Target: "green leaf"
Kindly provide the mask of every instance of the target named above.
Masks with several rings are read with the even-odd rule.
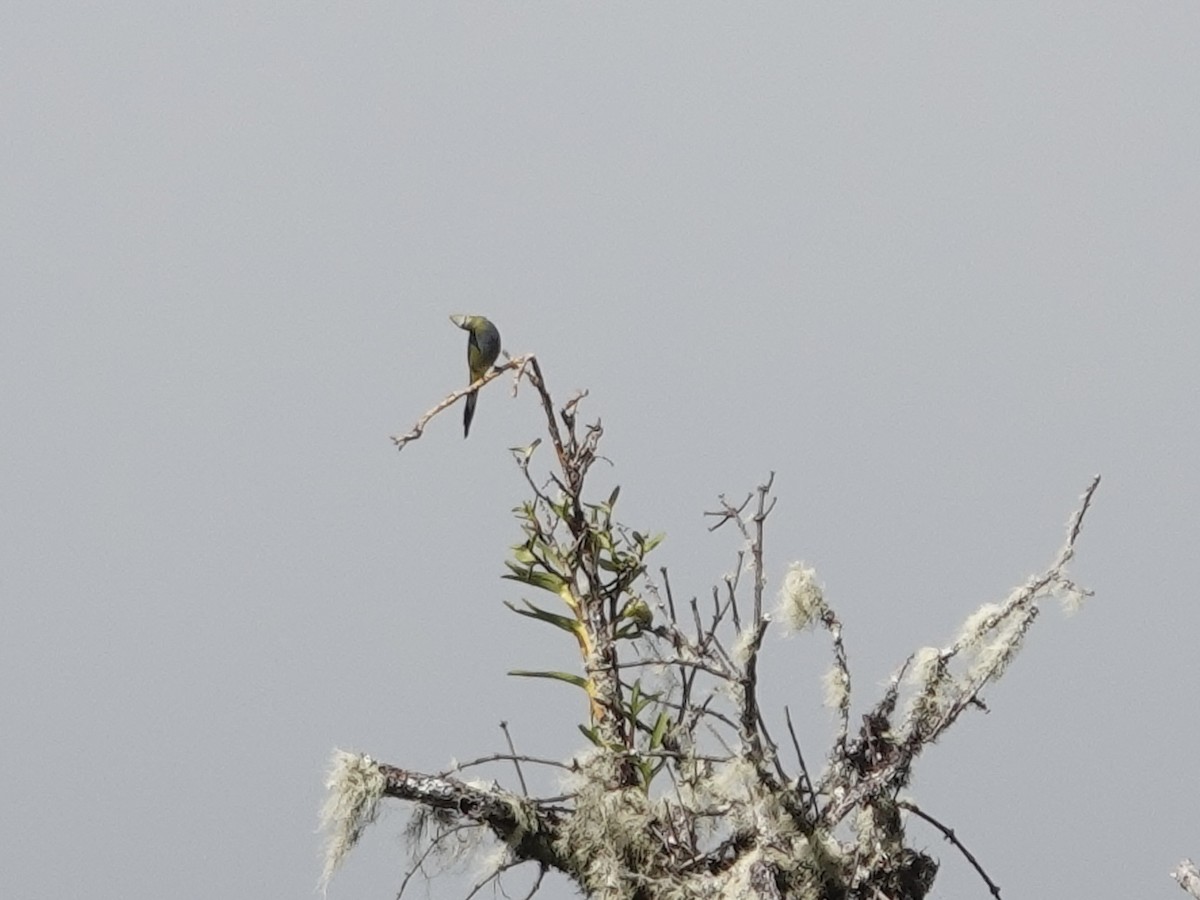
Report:
[[[508,601],[503,602],[511,610],[520,615],[540,620],[570,633],[575,634],[579,625],[574,619],[539,608],[526,600],[521,600],[529,609],[521,609]]]
[[[612,491],[607,501],[607,504],[610,509],[614,507],[619,495],[621,489],[618,484]]]
[[[517,545],[512,548],[512,556],[515,561],[523,566],[530,566],[537,562],[537,558],[529,548],[525,545]]]
[[[518,581],[549,592],[558,595],[567,582],[563,577],[555,573],[545,572],[536,572],[507,560],[505,564],[510,570],[511,574],[501,576],[505,579]]]
[[[509,449],[514,455],[519,464],[526,464],[542,441],[538,438],[528,445],[523,447],[511,447]]]
[[[578,687],[586,691],[588,682],[584,677],[573,673],[545,671],[511,670],[507,674],[511,676],[534,678],[539,678],[562,681]]]
[[[648,760],[640,760],[637,764],[641,780],[642,787],[648,791],[654,776],[652,763]]]
[[[626,614],[644,628],[648,628],[653,625],[654,615],[648,604],[644,600],[639,597],[634,599],[627,607]]]
[[[555,546],[547,545],[543,545],[541,549],[544,555],[545,563],[554,570],[562,572],[570,571],[570,567],[567,563],[565,558],[560,554]]]
[[[658,750],[662,745],[662,741],[669,726],[670,720],[665,712],[660,712],[651,735],[649,746],[651,750]]]
[[[644,538],[640,543],[642,554],[647,554],[665,540],[665,533],[661,533]]]
[[[648,693],[644,691],[638,678],[631,686],[629,698],[626,704],[627,712],[632,724],[641,731],[649,732],[651,728],[638,720],[641,712],[653,703],[660,699],[661,693],[656,692]]]

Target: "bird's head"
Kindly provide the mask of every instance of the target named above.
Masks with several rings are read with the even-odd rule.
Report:
[[[457,326],[465,330],[474,331],[485,321],[483,317],[474,315],[455,314],[450,316],[450,320]]]

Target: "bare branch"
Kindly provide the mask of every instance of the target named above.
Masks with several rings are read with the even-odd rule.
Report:
[[[740,736],[748,756],[752,759],[761,760],[763,749],[762,739],[758,728],[759,712],[756,693],[757,689],[757,653],[767,626],[766,619],[757,619],[747,647],[747,658],[739,679],[740,695],[737,700],[740,710]]]
[[[1003,672],[1038,613],[1037,601],[1067,583],[1062,569],[1073,554],[1075,542],[1081,530],[1083,516],[1090,507],[1099,479],[1096,475],[1083,495],[1081,505],[1069,521],[1066,543],[1049,570],[1031,579],[999,606],[985,608],[971,618],[963,634],[948,648],[928,654],[924,662],[918,660],[914,668],[928,673],[925,689],[918,697],[899,736],[899,742],[886,757],[876,760],[865,774],[849,785],[841,784],[842,790],[822,810],[822,822],[829,828],[841,821],[849,811],[869,797],[903,784],[917,755],[951,726],[967,707],[981,705],[978,695],[983,687]],[[979,641],[979,635],[991,635],[1001,625],[1007,630],[993,637],[983,664],[964,681],[956,684],[946,673],[947,662]],[[822,781],[822,794],[842,777],[834,765]],[[938,694],[948,685],[952,690],[947,698]],[[844,762],[846,755],[844,748],[835,760]],[[867,722],[877,721],[868,713]]]
[[[708,529],[711,532],[718,529],[731,520],[738,522],[743,534],[748,538],[744,524],[740,518],[741,513],[753,498],[753,494],[748,494],[745,500],[737,507],[732,506],[726,499],[724,495],[720,495],[718,498],[722,505],[722,509],[718,511],[706,511],[703,515],[720,518],[717,522]]]
[[[551,867],[568,870],[568,866],[555,848],[552,839],[558,824],[558,816],[534,802],[498,788],[487,790],[470,786],[455,779],[413,772],[385,764],[378,764],[378,770],[384,779],[384,795],[415,802],[435,810],[445,810],[456,816],[485,825],[503,842],[513,844],[514,855],[522,859],[533,859]]]
[[[776,499],[772,499],[769,506],[765,505],[776,475],[773,470],[769,475],[768,480],[757,488],[758,500],[758,508],[754,517],[755,533],[751,549],[755,577],[754,592],[754,618],[756,622],[763,618],[763,594],[765,583],[765,574],[763,557],[764,545],[764,524],[775,505]]]
[[[829,678],[837,680],[839,689],[837,698],[838,728],[835,739],[835,752],[840,759],[845,756],[848,734],[852,684],[848,661],[842,637],[841,622],[828,606],[821,615],[821,620],[831,637],[834,654],[834,663]]]
[[[494,368],[472,384],[451,394],[420,417],[408,433],[393,435],[391,439],[398,450],[402,449],[405,445],[421,436],[429,421],[464,397],[476,392],[506,371],[523,367],[526,362],[535,362],[532,355],[512,358]]]

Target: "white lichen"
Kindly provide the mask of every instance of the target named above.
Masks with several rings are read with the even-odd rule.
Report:
[[[856,840],[856,848],[860,857],[867,861],[875,859],[880,850],[880,844],[877,832],[879,827],[876,817],[876,810],[873,804],[864,804],[857,810],[854,820],[854,832]]]
[[[799,561],[791,564],[784,578],[779,597],[779,614],[785,629],[785,633],[793,633],[811,628],[827,609],[823,594],[823,590],[816,580],[816,571]]]
[[[1059,597],[1059,601],[1064,612],[1068,615],[1073,615],[1081,610],[1084,603],[1090,595],[1087,591],[1072,585],[1063,590]]]
[[[335,750],[325,785],[329,793],[321,813],[321,829],[327,832],[323,871],[318,885],[324,892],[331,878],[359,839],[365,827],[375,821],[387,781],[378,766],[369,756]]]
[[[755,645],[756,631],[756,626],[749,622],[746,627],[740,630],[731,649],[731,658],[737,666],[744,666],[748,663]]]
[[[579,757],[577,770],[566,779],[574,801],[574,810],[555,837],[555,850],[577,871],[584,873],[583,881],[589,892],[596,896],[627,896],[630,891],[630,879],[643,877],[661,851],[661,840],[655,829],[657,805],[641,788],[620,786],[623,764],[619,754],[595,749]]]
[[[824,702],[826,706],[835,709],[840,709],[848,700],[849,680],[846,672],[840,665],[834,665],[828,670],[823,678],[824,696]]]
[[[733,758],[717,767],[708,785],[713,797],[720,802],[733,803],[747,803],[751,798],[752,791],[758,782],[758,771],[750,760],[740,756]]]
[[[496,844],[488,851],[478,857],[476,865],[476,877],[481,881],[497,876],[507,866],[512,863],[510,848],[506,845]]]
[[[1005,608],[1000,605],[992,603],[982,605],[964,621],[955,644],[967,648],[977,647],[981,645],[990,631],[994,629],[1002,617]]]
[[[1027,619],[1023,618],[1011,619],[1004,623],[1004,627],[998,630],[990,641],[980,649],[967,673],[968,680],[980,681],[984,678],[994,681],[1001,677],[1021,647],[1027,625]]]
[[[940,673],[942,657],[939,648],[926,646],[919,649],[915,652],[908,674],[907,679],[910,684],[922,689],[927,689],[931,687],[935,679],[940,678]]]

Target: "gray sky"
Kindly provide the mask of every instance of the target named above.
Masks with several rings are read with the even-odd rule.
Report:
[[[598,4],[16,3],[0,16],[0,511],[0,772],[0,865],[8,897],[239,898],[310,896],[319,871],[316,816],[328,754],[337,745],[425,771],[501,748],[501,717],[525,752],[562,758],[578,746],[583,704],[569,688],[505,678],[507,668],[567,668],[570,649],[502,608],[521,593],[499,578],[523,485],[506,449],[538,434],[534,400],[488,389],[465,443],[456,407],[399,456],[387,439],[465,379],[464,341],[449,312],[489,314],[511,352],[537,351],[555,393],[590,388],[585,413],[602,416],[625,521],[669,536],[656,554],[681,594],[701,594],[733,564],[734,535],[707,534],[701,512],[777,470],[778,505],[767,540],[773,591],[790,560],[814,563],[844,624],[860,709],[912,648],[950,639],[964,616],[1052,560],[1067,516],[1093,472],[1105,477],[1073,572],[1098,594],[1076,617],[1046,610],[1016,666],[919,766],[911,795],[966,840],[1010,899],[1064,889],[1091,898],[1177,897],[1167,872],[1184,855],[1200,856],[1196,632],[1200,290],[1200,8],[1191,3],[859,5]],[[830,656],[820,637],[775,638],[766,648],[767,709],[794,708],[810,760],[821,757],[832,729],[817,682]],[[368,835],[330,889],[331,898],[393,897],[403,869],[399,806]],[[942,858],[938,897],[985,896],[983,883],[936,833],[913,821],[912,839]],[[462,879],[433,885],[432,897],[461,897]],[[542,896],[570,896],[558,880]]]

